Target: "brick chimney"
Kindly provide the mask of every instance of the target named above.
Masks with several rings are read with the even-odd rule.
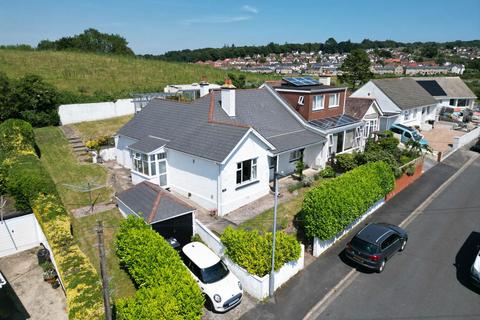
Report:
[[[235,117],[236,114],[235,109],[235,86],[233,86],[231,79],[226,78],[224,85],[221,88],[221,104],[222,108],[227,114],[227,115],[231,117]]]

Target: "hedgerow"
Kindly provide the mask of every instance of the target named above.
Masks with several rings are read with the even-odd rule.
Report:
[[[309,237],[316,237],[323,241],[333,237],[366,212],[371,206],[384,197],[388,193],[393,190],[395,178],[391,169],[385,162],[373,162],[358,167],[336,178],[328,180],[307,192],[302,205],[302,216],[304,220],[305,233]]]
[[[221,241],[225,246],[226,249],[225,254],[234,262],[242,267],[252,274],[262,277],[268,274],[271,270],[272,236],[271,232],[261,234],[256,230],[249,231],[242,229],[235,229],[227,227],[221,237]],[[300,256],[301,250],[299,242],[292,236],[280,231],[276,233],[275,262],[275,270],[278,271],[285,263],[298,260]]]
[[[143,219],[131,216],[122,222],[117,237],[117,251],[121,264],[125,267],[139,289],[134,297],[122,299],[116,303],[118,319],[200,319],[203,313],[204,298],[198,286],[181,260],[178,254],[163,237],[144,223]]]
[[[21,120],[8,120],[0,124],[0,152],[2,156],[0,166],[0,182],[2,188],[15,198],[17,206],[24,209],[31,208],[42,228],[50,246],[56,263],[59,275],[65,288],[67,301],[69,319],[100,319],[103,314],[103,305],[100,285],[98,274],[88,259],[75,243],[70,231],[71,227],[69,215],[59,198],[53,181],[41,164],[35,153],[33,129],[29,124]]]

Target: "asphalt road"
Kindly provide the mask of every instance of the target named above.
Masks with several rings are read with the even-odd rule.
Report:
[[[398,254],[390,260],[382,274],[372,273],[359,269],[359,274],[351,284],[338,296],[331,303],[317,319],[480,319],[480,291],[471,286],[468,281],[468,271],[480,244],[480,158],[478,158],[461,174],[406,228],[409,233],[409,241],[404,252]]]

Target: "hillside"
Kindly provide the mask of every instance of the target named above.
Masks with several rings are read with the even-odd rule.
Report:
[[[48,82],[54,85],[59,89],[89,95],[97,91],[112,95],[117,98],[124,97],[136,92],[154,92],[163,91],[163,87],[168,84],[174,84],[198,82],[204,74],[210,82],[222,81],[230,71],[226,71],[206,66],[182,63],[177,63],[131,57],[102,55],[86,53],[49,51],[28,51],[4,49],[0,49],[0,72],[5,72],[9,78],[19,78],[27,74],[36,74],[41,76]],[[273,77],[260,75],[241,73],[246,75],[248,81],[263,81]]]

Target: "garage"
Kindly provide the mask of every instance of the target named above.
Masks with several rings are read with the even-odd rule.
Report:
[[[195,209],[159,186],[149,182],[145,181],[136,185],[131,188],[120,193],[116,196],[118,208],[124,216],[134,215],[144,219],[145,223],[151,225],[152,229],[156,231],[166,239],[174,238],[182,245],[189,243],[193,234],[193,226]]]

